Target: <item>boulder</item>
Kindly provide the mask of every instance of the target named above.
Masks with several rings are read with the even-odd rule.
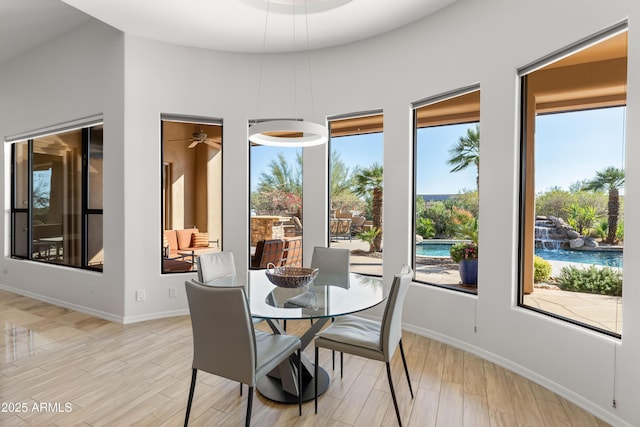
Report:
[[[599,246],[598,242],[593,238],[591,237],[585,237],[584,240],[584,246],[589,247],[594,247],[594,248]]]
[[[580,234],[576,231],[572,229],[568,229],[565,233],[566,233],[566,237],[570,240],[579,238],[580,236]]]
[[[569,241],[570,248],[578,248],[584,246],[585,242],[584,239],[580,238],[576,238]]]
[[[419,244],[423,242],[423,237],[420,235],[416,235],[416,243]]]

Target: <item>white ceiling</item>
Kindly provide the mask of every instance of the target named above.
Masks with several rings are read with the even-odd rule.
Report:
[[[18,54],[81,24],[92,16],[126,33],[177,44],[225,51],[244,52],[279,52],[320,48],[348,43],[383,33],[417,20],[458,0],[306,0],[302,0],[194,0],[0,0],[0,62]],[[294,42],[294,20],[295,24],[295,47]],[[265,33],[265,22],[269,23]]]

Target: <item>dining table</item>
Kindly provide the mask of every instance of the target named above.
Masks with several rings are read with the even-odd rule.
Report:
[[[274,334],[287,334],[284,325],[287,320],[306,320],[309,326],[301,337],[301,350],[305,349],[328,321],[337,317],[355,313],[371,308],[383,302],[386,298],[383,289],[383,284],[380,278],[352,273],[342,276],[335,276],[332,282],[316,283],[312,282],[308,287],[294,288],[279,287],[270,282],[264,270],[251,270],[248,274],[246,288],[251,314],[254,319],[264,319]],[[282,403],[297,403],[301,392],[303,401],[313,400],[315,382],[318,382],[318,394],[324,393],[329,387],[329,374],[319,366],[318,378],[314,378],[314,365],[301,351],[302,384],[297,383],[297,356],[293,355],[257,382],[257,389],[265,398]]]

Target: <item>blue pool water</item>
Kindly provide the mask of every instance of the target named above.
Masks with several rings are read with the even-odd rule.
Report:
[[[419,244],[416,244],[416,255],[427,256],[440,256],[447,257],[451,255],[449,251],[452,244],[450,243],[423,243]]]
[[[575,262],[587,264],[591,264],[614,267],[623,267],[622,251],[585,251],[565,250],[561,249],[557,250],[551,249],[539,249],[535,249],[535,254],[547,260],[558,261]]]
[[[622,251],[581,251],[571,250],[535,249],[535,254],[547,260],[583,263],[615,267],[623,267]],[[422,256],[443,257],[451,256],[449,250],[453,243],[422,243],[416,245],[416,255]]]

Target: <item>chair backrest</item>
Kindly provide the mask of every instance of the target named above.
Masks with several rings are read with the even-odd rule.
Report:
[[[302,266],[302,236],[285,239],[283,255],[282,265],[297,266]]]
[[[252,268],[266,268],[270,262],[279,267],[282,261],[284,246],[284,241],[279,239],[275,239],[273,240],[263,240],[258,242],[256,248],[255,256],[252,262]]]
[[[227,276],[232,276],[236,275],[236,271],[233,254],[231,251],[221,251],[223,252],[211,253],[207,253],[199,255],[196,260],[197,265],[198,281],[206,284],[208,282],[212,280]]]
[[[400,274],[395,275],[388,297],[382,321],[381,346],[385,355],[386,361],[390,361],[396,348],[398,343],[402,337],[402,314],[403,306],[407,291],[412,280],[412,269],[405,265],[402,269]]]
[[[349,284],[350,255],[350,251],[347,249],[320,247],[314,247],[311,263],[311,267],[319,270],[318,275],[314,281],[314,285],[333,285],[348,288]]]
[[[256,353],[255,334],[247,301],[243,287],[217,287],[205,286],[192,282],[185,282],[193,333],[193,368],[201,370],[252,386],[255,385]]]

